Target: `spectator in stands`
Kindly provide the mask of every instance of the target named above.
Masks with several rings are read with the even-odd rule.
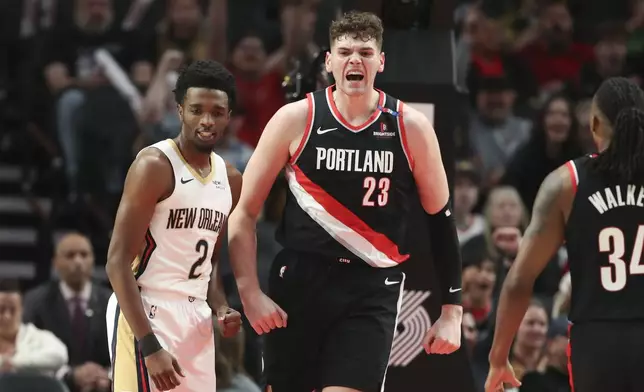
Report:
[[[517,150],[507,166],[506,171],[501,183],[512,186],[518,191],[525,206],[530,211],[542,182],[549,173],[569,160],[574,159],[582,155],[583,151],[578,140],[578,126],[571,102],[562,95],[553,95],[544,105],[537,115],[530,138],[521,148]]]
[[[23,305],[19,285],[14,281],[2,280],[0,284],[0,373],[25,370],[40,372],[53,375],[59,369],[67,363],[68,355],[65,345],[51,332],[40,329],[28,322],[22,322]]]
[[[510,361],[519,380],[528,372],[536,371],[540,366],[544,356],[549,320],[548,314],[545,307],[540,301],[533,299],[527,310],[518,330],[517,335],[510,354]]]
[[[488,250],[493,258],[506,257],[506,264],[509,268],[508,262],[512,261],[518,250],[518,243],[521,234],[527,226],[528,220],[528,213],[517,191],[513,187],[507,186],[501,186],[493,189],[490,193],[484,208],[484,212],[488,225],[486,236],[488,240]]]
[[[482,255],[476,262],[466,266],[463,271],[463,305],[464,311],[471,313],[475,321],[478,330],[486,330],[488,326],[489,318],[493,308],[494,302],[493,296],[497,278],[497,263],[486,255]]]
[[[226,39],[226,31],[228,24],[225,12],[227,0],[214,0],[211,9],[211,24],[212,28],[211,43],[214,59],[227,64],[235,76],[239,94],[239,103],[247,112],[238,134],[239,139],[254,148],[267,122],[277,110],[285,104],[285,93],[281,87],[291,59],[306,49],[312,38],[313,30],[309,24],[305,23],[306,15],[311,15],[308,1],[298,5],[294,2],[284,2],[280,12],[282,39],[281,47],[269,54],[267,49],[266,34],[251,30],[244,32],[230,46]]]
[[[73,391],[108,391],[110,385],[108,371],[110,363],[107,339],[107,331],[104,316],[111,291],[91,281],[94,265],[94,256],[92,246],[88,238],[79,233],[71,233],[62,237],[56,246],[53,263],[59,279],[44,284],[33,289],[25,295],[25,305],[24,320],[53,333],[65,344],[69,353],[69,367],[62,368],[58,375]]]
[[[478,159],[482,166],[483,186],[487,188],[496,184],[502,177],[508,160],[517,149],[529,138],[531,126],[530,121],[514,116],[513,110],[516,94],[509,78],[503,76],[481,79],[476,99],[476,109],[471,122],[469,133],[471,144]]]
[[[528,373],[523,377],[520,392],[571,392],[568,371],[568,358],[567,354],[568,342],[568,321],[564,318],[560,318],[552,321],[548,329],[547,339],[543,369],[537,369]]]
[[[608,78],[618,76],[638,78],[637,73],[634,68],[634,64],[627,58],[627,44],[628,34],[622,22],[606,22],[598,28],[598,39],[594,47],[595,60],[587,62],[583,65],[579,74],[572,82],[570,88],[571,95],[578,99],[588,99],[592,97],[603,81]]]
[[[75,4],[73,24],[59,26],[47,36],[45,46],[44,73],[46,82],[52,94],[56,96],[56,122],[59,141],[64,155],[68,185],[74,197],[80,185],[79,171],[88,165],[80,165],[81,159],[97,158],[97,170],[107,167],[113,169],[107,174],[112,193],[117,193],[122,186],[123,175],[116,166],[124,166],[126,157],[119,154],[126,150],[120,143],[127,143],[135,129],[130,109],[141,104],[137,87],[146,87],[152,76],[152,66],[150,62],[150,50],[135,31],[123,31],[115,21],[112,0],[78,0]],[[87,102],[90,97],[94,99],[95,104],[88,108]],[[86,149],[88,142],[94,149]],[[87,176],[92,177],[91,171]]]
[[[158,58],[168,50],[177,50],[183,53],[185,63],[188,64],[194,61],[207,58],[208,54],[208,45],[206,31],[205,18],[198,0],[171,0],[167,2],[167,12],[164,19],[160,22],[157,28],[157,48]]]
[[[466,311],[463,315],[463,322],[462,320],[463,328],[463,335],[466,343],[465,347],[469,356],[472,356],[478,340],[478,331],[475,320],[472,314]]]
[[[528,45],[521,51],[521,55],[535,74],[541,90],[548,93],[559,91],[567,81],[575,79],[583,64],[593,59],[593,52],[591,46],[573,41],[573,21],[565,2],[561,0],[547,0],[539,12],[539,19],[540,31],[534,42]]]
[[[215,365],[217,380],[216,390],[219,392],[260,392],[260,388],[246,374],[243,366],[244,344],[244,332],[243,328],[238,334],[230,338],[225,338],[221,336],[219,325],[216,319],[214,319],[216,358]]]
[[[224,135],[219,141],[214,151],[221,156],[226,162],[236,167],[239,171],[243,173],[248,162],[254,150],[248,145],[238,139],[237,134],[244,121],[245,114],[242,108],[233,109],[230,121]]]
[[[476,242],[482,238],[485,232],[486,226],[486,222],[482,215],[473,212],[478,202],[479,197],[480,179],[480,175],[472,162],[468,161],[461,161],[456,164],[454,192],[454,215],[456,223],[459,242],[462,248],[466,247],[472,241]]]

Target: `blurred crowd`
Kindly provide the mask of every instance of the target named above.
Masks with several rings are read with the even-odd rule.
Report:
[[[319,66],[320,56],[328,46],[327,29],[332,18],[359,3],[387,10],[386,26],[415,29],[419,24],[400,22],[419,9],[426,9],[431,0],[300,0],[3,0],[1,43],[6,55],[0,61],[0,151],[6,155],[12,145],[29,168],[22,192],[45,194],[55,201],[46,226],[80,231],[58,238],[50,256],[55,279],[44,282],[23,295],[9,281],[0,286],[0,372],[25,367],[53,374],[76,392],[104,391],[109,387],[109,362],[104,314],[110,291],[93,273],[95,262],[102,269],[104,254],[127,168],[140,148],[176,135],[181,127],[171,92],[180,67],[192,60],[210,58],[226,64],[236,77],[238,92],[231,123],[216,152],[243,171],[266,122],[284,104],[330,82]],[[455,139],[458,153],[453,198],[463,257],[464,331],[476,381],[482,388],[494,327],[495,307],[502,282],[515,256],[541,181],[551,171],[571,159],[593,151],[588,114],[593,93],[606,77],[624,76],[640,82],[644,74],[644,4],[643,0],[494,0],[462,1],[454,11],[456,30],[455,62],[457,83],[469,91],[470,112],[466,135]],[[567,373],[567,311],[571,290],[564,246],[536,282],[535,295],[518,333],[510,358],[523,383],[520,391],[569,392]],[[217,365],[218,391],[256,391],[262,379],[258,337],[249,330],[232,341],[218,338]],[[260,279],[263,283],[278,246],[272,238],[285,198],[284,181],[278,181],[269,197],[258,230]],[[232,307],[238,307],[232,273],[223,259],[224,281]],[[296,82],[296,75],[314,75]]]

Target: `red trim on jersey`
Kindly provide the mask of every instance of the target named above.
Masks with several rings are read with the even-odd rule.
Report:
[[[570,176],[572,186],[573,190],[573,193],[576,193],[578,185],[578,181],[579,182],[577,173],[576,168],[573,161],[571,160],[566,163]]]
[[[307,105],[307,111],[306,124],[302,138],[295,152],[292,156],[289,163],[293,164],[296,162],[300,155],[308,140],[310,134],[313,121],[314,108],[313,105],[313,99],[311,93],[306,93]]]
[[[407,255],[401,255],[396,244],[394,243],[383,234],[375,231],[357,216],[343,205],[331,196],[323,189],[308,178],[297,165],[292,165],[296,180],[304,190],[320,204],[329,214],[364,238],[376,249],[385,255],[390,259],[398,263],[406,261],[411,256]]]
[[[377,109],[364,123],[357,126],[350,124],[343,116],[338,109],[333,98],[333,86],[329,86],[326,91],[329,104],[330,108],[334,115],[344,127],[352,131],[357,132],[362,130],[375,121],[380,114],[380,110]],[[384,105],[385,95],[383,91],[377,90],[379,93],[379,97],[378,104],[381,108]]]
[[[404,122],[403,109],[404,111],[404,103],[400,100],[398,100],[397,108],[398,114],[398,125],[403,149],[406,156],[408,160],[412,172],[414,168],[414,160],[408,145],[407,139],[406,128]]]
[[[594,153],[592,154],[590,154],[590,158],[595,158],[599,155],[595,153]]]
[[[569,383],[571,388],[571,392],[575,391],[574,385],[574,381],[572,367],[572,363],[571,356],[572,350],[570,340],[572,324],[568,324],[568,342],[566,350],[567,358],[567,364],[569,379]]]

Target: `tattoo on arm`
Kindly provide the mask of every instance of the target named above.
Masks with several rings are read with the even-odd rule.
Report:
[[[540,188],[536,198],[530,223],[524,237],[531,237],[541,234],[547,227],[553,217],[560,213],[558,203],[561,192],[563,188],[563,179],[558,170],[547,176]]]

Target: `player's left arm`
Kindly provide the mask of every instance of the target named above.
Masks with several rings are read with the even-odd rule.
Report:
[[[224,289],[223,282],[219,266],[219,258],[220,250],[225,240],[227,229],[227,221],[219,234],[211,260],[212,264],[212,269],[208,292],[208,303],[211,308],[216,314],[219,322],[223,324],[221,329],[224,336],[230,336],[238,332],[241,321],[241,315],[237,312],[229,308]],[[242,183],[242,175],[232,164],[226,163],[229,186],[231,190],[232,199],[231,214],[237,204],[241,193]]]
[[[405,104],[401,113],[403,120],[405,137],[413,173],[422,206],[425,210],[436,272],[439,278],[442,302],[442,316],[455,315],[459,320],[462,316],[461,295],[461,283],[462,265],[459,245],[456,228],[449,202],[450,197],[447,179],[436,134],[432,125],[425,115]]]
[[[506,365],[510,349],[517,330],[524,316],[532,296],[534,282],[563,243],[565,234],[565,225],[564,204],[568,198],[572,182],[567,167],[562,167],[549,174],[542,184],[535,200],[531,221],[521,242],[517,256],[504,282],[498,308],[493,345],[489,355],[490,365],[500,367]]]

